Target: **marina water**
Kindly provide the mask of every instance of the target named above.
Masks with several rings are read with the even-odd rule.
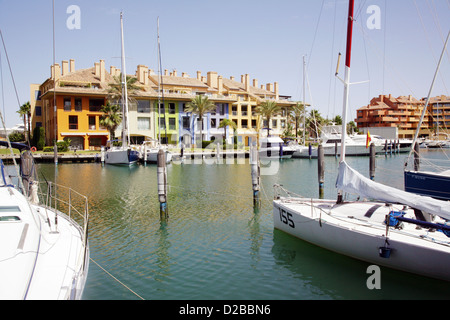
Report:
[[[272,215],[273,184],[280,184],[292,192],[308,197],[318,197],[317,159],[293,159],[271,162],[262,162],[261,191],[261,208],[254,210],[250,166],[247,158],[231,163],[215,164],[173,163],[168,166],[168,220],[160,219],[155,165],[138,165],[131,168],[90,163],[39,164],[41,178],[71,187],[88,197],[90,216],[89,235],[91,258],[89,273],[83,299],[143,299],[152,300],[171,299],[282,300],[295,299],[450,299],[450,287],[447,283],[381,267],[381,289],[369,289],[367,285],[369,264],[346,257],[309,244],[273,228]],[[403,165],[408,154],[377,156],[375,181],[403,189]],[[325,198],[336,199],[335,181],[337,174],[338,158],[325,157]],[[347,157],[348,163],[364,175],[369,176],[369,157]],[[441,153],[426,150],[427,156],[444,157]]]

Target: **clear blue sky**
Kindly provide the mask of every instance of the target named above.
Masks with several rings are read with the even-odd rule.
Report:
[[[260,84],[277,81],[282,95],[291,95],[293,100],[302,100],[302,58],[306,55],[308,81],[306,101],[328,118],[341,113],[343,85],[334,77],[338,52],[345,53],[346,20],[348,0],[231,0],[225,1],[209,0],[121,1],[111,0],[77,1],[55,0],[56,48],[56,63],[74,58],[76,69],[92,67],[97,60],[104,59],[108,71],[111,64],[120,68],[120,35],[119,12],[124,12],[125,48],[127,59],[127,73],[134,74],[137,64],[145,64],[157,71],[157,17],[160,17],[160,33],[163,68],[187,73],[194,78],[198,69],[205,75],[209,71],[216,71],[224,77],[234,76],[239,80],[241,74],[249,74],[251,79],[257,78]],[[368,104],[371,98],[380,94],[409,95],[420,98],[427,95],[446,36],[450,28],[450,0],[355,0],[355,9],[358,13],[354,29],[351,77],[352,82],[367,80],[371,82],[352,86],[348,120],[355,118],[357,108]],[[7,1],[0,0],[0,22],[18,92],[20,105],[30,100],[29,83],[41,83],[50,76],[50,66],[53,60],[52,37],[52,0]],[[16,112],[19,108],[2,45],[0,46],[5,105],[0,97],[1,111],[5,110],[6,124],[10,127],[22,121]],[[441,68],[441,74],[435,86],[434,95],[450,93],[450,58],[447,53]],[[80,7],[80,29],[69,29],[66,24],[72,13],[65,12],[71,4]],[[380,28],[369,29],[366,22],[375,15],[366,12],[369,5],[380,8]],[[345,72],[341,63],[340,73]]]

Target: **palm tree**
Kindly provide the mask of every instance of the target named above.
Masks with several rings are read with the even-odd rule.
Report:
[[[198,95],[190,101],[186,106],[185,112],[193,112],[191,113],[196,114],[199,116],[200,124],[200,141],[202,141],[203,137],[202,133],[203,125],[203,116],[207,113],[216,110],[216,106],[211,100],[210,101],[206,95]]]
[[[112,104],[108,101],[106,104],[101,107],[101,112],[105,113],[100,118],[99,124],[100,122],[100,124],[108,129],[110,133],[110,140],[114,140],[115,136],[114,132],[116,129],[120,124],[122,120],[122,116],[121,111],[119,105],[115,104],[111,105]]]
[[[122,96],[122,73],[118,76],[114,76],[114,81],[113,83],[109,83],[109,87],[110,87],[108,91],[109,96],[109,100],[116,102],[121,100]],[[137,91],[142,89],[141,88],[140,86],[136,85],[137,79],[137,78],[127,75],[126,77],[126,81],[128,96],[128,101],[133,103],[136,99],[129,97],[132,95]]]
[[[295,125],[295,134],[296,140],[297,140],[299,128],[299,123],[302,118],[303,116],[304,118],[305,106],[303,103],[299,102],[297,102],[295,106],[292,107],[291,113],[291,117],[293,118]]]
[[[229,119],[223,119],[219,124],[219,128],[224,128],[224,140],[226,137],[226,131],[228,126],[230,126],[233,130],[233,132],[235,132],[237,128],[237,126],[235,122]]]
[[[30,144],[30,126],[31,110],[31,106],[29,101],[22,105],[17,113],[19,113],[23,119],[24,123],[24,129],[25,129],[24,133],[26,137],[26,141]],[[28,121],[28,125],[27,127],[27,123]]]
[[[280,112],[281,108],[281,107],[276,104],[276,101],[266,100],[260,105],[259,105],[255,108],[255,112],[261,116],[261,117],[267,121],[267,125],[269,128],[270,120],[271,118],[279,112]]]

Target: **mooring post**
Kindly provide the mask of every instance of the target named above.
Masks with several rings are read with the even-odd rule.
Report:
[[[415,171],[419,171],[420,165],[420,159],[419,144],[417,141],[414,146],[414,169]]]
[[[312,147],[311,143],[309,143],[308,148],[309,159],[311,160],[312,156]]]
[[[101,164],[104,165],[105,157],[105,150],[103,146],[101,146]]]
[[[385,156],[387,156],[388,148],[388,143],[386,138],[385,143]]]
[[[370,179],[373,180],[375,175],[375,147],[374,143],[371,143],[369,149],[370,147],[369,168]]]
[[[322,199],[323,199],[324,195],[324,153],[323,146],[320,144],[318,147],[318,172],[319,192],[319,198]]]
[[[164,150],[160,149],[157,156],[157,177],[158,191],[158,195],[160,206],[160,216],[162,220],[168,217],[167,202],[167,176],[165,156]]]
[[[259,156],[257,147],[254,143],[251,147],[250,152],[251,175],[252,179],[253,201],[254,208],[255,207],[259,207],[260,203],[259,193],[260,189],[260,169]]]
[[[335,155],[336,160],[337,158],[338,152],[338,148],[336,140],[335,143],[335,153],[334,151]],[[342,139],[341,142],[342,144]]]
[[[143,149],[144,156],[143,154],[144,165],[148,164],[147,163],[147,147],[145,143]]]

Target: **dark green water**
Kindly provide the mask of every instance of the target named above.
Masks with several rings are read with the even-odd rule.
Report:
[[[368,289],[366,285],[369,264],[339,255],[306,243],[273,228],[272,213],[273,184],[278,183],[296,193],[310,197],[318,197],[317,160],[289,159],[270,165],[275,174],[262,176],[262,203],[259,212],[254,211],[252,197],[250,166],[247,158],[244,164],[172,164],[168,166],[168,180],[170,187],[168,195],[169,219],[161,222],[157,197],[156,165],[139,165],[131,168],[102,165],[98,163],[72,164],[40,164],[39,168],[47,180],[56,180],[60,184],[69,186],[89,197],[91,263],[83,299],[140,299],[130,289],[144,299],[246,299],[450,299],[450,287],[447,283],[383,268],[381,272],[381,289]],[[403,189],[403,165],[406,155],[378,156],[375,180]],[[337,159],[326,157],[325,198],[336,199],[335,186]],[[369,158],[353,157],[346,160],[364,175],[368,176]],[[109,275],[97,265],[108,271]]]

